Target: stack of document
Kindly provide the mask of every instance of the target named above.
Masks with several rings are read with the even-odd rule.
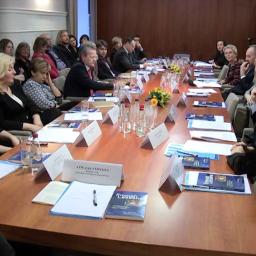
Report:
[[[214,89],[202,88],[203,89],[198,88],[194,89],[195,88],[191,88],[187,90],[189,91],[188,92],[192,93],[196,93],[200,94],[198,93],[204,94],[202,93],[208,94],[217,93]]]
[[[110,186],[90,184],[75,181],[71,183],[71,184],[51,210],[50,213],[54,215],[68,216],[72,217],[93,218],[103,218],[107,207],[112,196],[117,186]]]
[[[184,145],[184,150],[193,152],[208,153],[222,155],[231,155],[231,151],[232,145],[219,143],[202,142],[200,141],[188,140]]]
[[[209,131],[203,131],[200,130],[196,131],[190,131],[190,134],[191,138],[192,138],[209,141],[224,141],[237,142],[237,139],[234,133],[233,132],[229,132]]]
[[[38,139],[40,142],[44,142],[63,143],[74,143],[77,138],[80,134],[81,133],[77,131],[73,131],[73,128],[50,128],[44,127],[44,128],[38,131]]]
[[[188,120],[188,128],[191,129],[199,129],[214,130],[227,131],[231,131],[231,124],[227,122],[212,121],[200,120]]]
[[[247,176],[245,175],[235,175],[229,174],[213,173],[209,173],[193,171],[187,171],[185,174],[183,187],[187,190],[191,190],[209,192],[225,193],[238,194],[251,194],[251,192]]]

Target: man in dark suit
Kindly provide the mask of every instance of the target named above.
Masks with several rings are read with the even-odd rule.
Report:
[[[93,70],[97,62],[97,57],[96,48],[95,44],[91,42],[87,42],[87,44],[81,46],[79,52],[80,62],[75,64],[71,69],[66,79],[64,87],[64,97],[70,96],[73,97],[89,97],[93,90],[113,90],[113,84],[108,83],[104,83],[98,82],[93,80]]]
[[[135,70],[146,67],[146,63],[142,64],[138,64],[134,63],[132,55],[131,55],[135,48],[135,41],[131,38],[127,38],[124,42],[123,47],[118,50],[115,54],[113,62],[113,67],[117,72],[122,73],[126,72],[130,70]]]
[[[140,39],[139,35],[134,36],[133,38],[135,42],[135,48],[133,53],[135,60],[140,62],[141,63],[145,62],[146,60],[146,56],[144,50],[140,41]]]
[[[58,32],[56,40],[56,46],[53,48],[57,55],[66,65],[66,67],[71,68],[76,61],[75,54],[74,50],[68,47],[69,45],[69,35],[67,31],[63,30],[62,30]]]
[[[253,85],[254,72],[255,68],[254,64],[256,59],[256,45],[252,45],[247,49],[246,54],[246,59],[242,64],[240,67],[240,75],[241,79],[238,85],[226,91],[224,91],[223,95],[223,99],[226,100],[226,99],[230,93],[233,93],[237,95],[244,95],[246,91],[248,91]]]

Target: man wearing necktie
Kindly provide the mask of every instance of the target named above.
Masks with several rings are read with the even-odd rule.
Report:
[[[92,71],[97,63],[97,58],[96,47],[93,42],[87,42],[87,44],[81,46],[79,52],[80,61],[73,66],[70,71],[66,79],[64,87],[64,97],[89,97],[94,90],[113,90],[113,84],[109,83],[104,83],[98,82],[93,80],[93,73]]]

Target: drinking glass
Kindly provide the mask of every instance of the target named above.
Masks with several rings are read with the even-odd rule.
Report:
[[[31,146],[31,142],[26,138],[21,137],[20,140],[20,154],[22,167],[24,170],[27,169],[31,169],[32,161],[30,156]]]

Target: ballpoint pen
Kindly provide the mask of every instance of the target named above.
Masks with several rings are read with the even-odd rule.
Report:
[[[184,154],[185,155],[197,157],[199,155],[192,153],[186,152],[181,150],[177,150],[177,153]]]
[[[97,198],[96,191],[94,188],[93,193],[93,205],[96,206],[97,206]]]

